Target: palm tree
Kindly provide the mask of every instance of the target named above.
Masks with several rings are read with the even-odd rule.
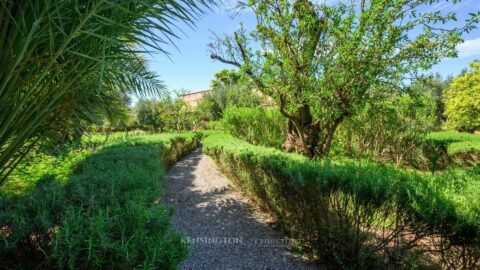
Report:
[[[156,50],[166,53],[165,45],[171,43],[179,29],[177,23],[181,22],[191,26],[203,7],[212,4],[213,0],[14,0],[0,0],[0,181],[0,185],[16,165],[35,144],[38,140],[45,140],[59,135],[55,127],[64,126],[74,128],[80,120],[91,120],[100,113],[113,113],[117,96],[124,94],[135,94],[141,96],[163,93],[164,87],[154,74],[148,71],[140,53]]]

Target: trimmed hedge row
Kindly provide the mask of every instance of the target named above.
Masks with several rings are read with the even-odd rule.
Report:
[[[156,202],[161,194],[161,181],[165,172],[165,167],[197,147],[201,138],[199,134],[146,135],[115,139],[113,143],[109,143],[90,153],[58,175],[46,173],[37,179],[28,179],[28,175],[23,176],[25,181],[34,181],[37,185],[19,194],[3,190],[0,194],[0,268],[11,269],[122,269],[142,268],[147,269],[175,269],[185,257],[187,248],[180,235],[171,228],[170,221],[171,211]],[[46,166],[54,166],[56,162],[49,162]],[[53,173],[57,172],[51,167]]]
[[[420,264],[441,264],[445,267],[453,266],[468,269],[480,267],[480,196],[475,190],[480,190],[480,172],[473,170],[462,174],[451,172],[438,176],[405,171],[389,166],[374,164],[366,161],[336,160],[326,159],[314,162],[298,155],[284,153],[275,149],[252,145],[222,133],[210,133],[203,141],[204,151],[214,159],[226,175],[250,198],[275,216],[292,237],[298,240],[302,247],[322,261],[336,267],[362,269],[390,266],[410,268]],[[419,256],[426,253],[430,256]]]
[[[448,156],[452,162],[462,165],[468,165],[472,166],[480,162],[480,135],[467,133],[455,132],[449,131],[451,132],[438,132],[430,133],[427,137],[427,141],[439,145],[444,145],[447,149]]]

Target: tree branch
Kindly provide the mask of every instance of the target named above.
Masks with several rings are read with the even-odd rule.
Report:
[[[280,94],[279,97],[280,104],[279,105],[279,110],[282,115],[293,122],[295,122],[297,119],[293,116],[287,113],[285,109],[286,106],[285,101],[285,96],[282,94]]]
[[[214,53],[212,53],[210,57],[211,59],[216,60],[217,60],[223,63],[232,65],[236,66],[240,68],[242,65],[236,61],[229,60],[225,59]]]

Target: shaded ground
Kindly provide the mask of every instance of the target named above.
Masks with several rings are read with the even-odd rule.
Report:
[[[303,262],[293,254],[287,240],[280,232],[275,230],[270,226],[271,222],[268,217],[255,210],[241,194],[231,188],[226,178],[216,168],[212,159],[202,153],[201,149],[197,149],[170,169],[164,183],[166,193],[162,200],[168,205],[175,207],[175,213],[173,217],[173,224],[176,229],[186,234],[190,247],[190,254],[183,264],[181,269],[317,269],[313,264]]]

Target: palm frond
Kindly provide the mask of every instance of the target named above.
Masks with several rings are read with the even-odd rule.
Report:
[[[58,113],[78,95],[96,96],[105,110],[112,106],[107,97],[112,97],[115,92],[132,93],[142,96],[162,93],[164,87],[154,74],[147,71],[143,62],[136,59],[138,48],[167,52],[166,44],[170,44],[174,38],[178,38],[176,27],[179,23],[193,25],[195,20],[203,11],[203,7],[213,4],[213,0],[73,0],[69,1],[59,0],[0,0],[0,92],[0,184],[29,148],[31,143],[50,134],[52,113]],[[95,105],[84,104],[72,107],[79,111],[72,115],[80,115],[84,112],[98,110],[88,108]],[[97,87],[92,87],[92,81],[97,82]]]

